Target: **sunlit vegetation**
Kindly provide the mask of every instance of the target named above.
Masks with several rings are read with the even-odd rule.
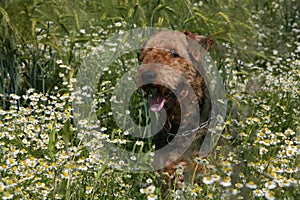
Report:
[[[170,188],[167,199],[296,199],[300,194],[300,148],[300,12],[300,3],[295,0],[264,0],[260,1],[216,0],[156,1],[136,0],[131,1],[63,0],[5,0],[0,3],[0,177],[0,199],[162,199],[162,190],[157,179],[158,173],[133,173],[122,171],[123,163],[115,157],[108,161],[101,157],[101,145],[98,152],[90,151],[84,140],[84,133],[78,131],[85,123],[75,123],[74,104],[81,104],[73,93],[78,71],[84,64],[85,59],[96,49],[101,47],[112,34],[119,33],[135,28],[158,27],[182,31],[184,29],[211,37],[215,40],[215,46],[210,53],[224,81],[229,102],[226,123],[219,144],[215,147],[213,155],[197,160],[205,169],[202,174],[196,174],[194,183],[180,188]],[[136,52],[118,58],[108,67],[103,68],[97,98],[99,106],[97,112],[99,123],[97,128],[100,139],[106,142],[139,152],[153,151],[151,140],[138,140],[128,136],[126,130],[121,130],[113,120],[111,110],[112,92],[118,79],[127,71],[138,64]],[[138,120],[143,115],[139,111],[145,104],[138,104],[131,112],[131,116]],[[112,52],[116,46],[111,44]],[[133,156],[129,160],[136,161]],[[136,101],[140,99],[137,94]]]

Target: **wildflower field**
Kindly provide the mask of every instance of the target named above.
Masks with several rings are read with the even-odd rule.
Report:
[[[108,1],[86,0],[2,0],[0,6],[0,199],[182,199],[298,199],[300,195],[300,4],[298,0],[263,0],[259,1],[241,0],[201,0],[157,0]],[[99,74],[96,96],[89,96],[89,87],[82,87],[80,99],[76,87],[89,59],[96,54],[108,59],[119,49],[118,44],[107,42],[113,35],[126,35],[127,31],[147,27],[164,28],[181,31],[186,30],[214,38],[215,44],[210,54],[225,86],[227,102],[225,123],[218,143],[207,157],[197,159],[197,163],[203,166],[203,172],[195,174],[193,183],[171,188],[167,196],[162,197],[162,189],[158,181],[159,174],[154,171],[139,173],[128,170],[128,162],[137,163],[140,158],[133,156],[123,160],[117,153],[108,158],[104,155],[107,151],[105,144],[110,144],[130,152],[143,153],[151,158],[154,148],[151,140],[130,136],[128,130],[122,130],[114,119],[111,104],[115,99],[113,94],[117,83],[124,74],[138,65],[138,50],[115,58],[109,65],[103,66],[99,63],[100,68],[98,72],[86,72],[88,77]],[[125,112],[138,123],[144,123],[146,103],[138,90],[132,97],[132,105]],[[92,121],[79,119],[84,98],[91,98],[96,104],[95,108],[96,118]],[[183,172],[178,169],[178,177]],[[94,136],[86,138],[86,134]]]

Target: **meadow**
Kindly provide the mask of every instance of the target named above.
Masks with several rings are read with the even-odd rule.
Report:
[[[3,0],[0,4],[0,184],[0,199],[161,199],[296,199],[300,192],[300,3],[296,0],[263,0],[259,1],[219,0],[156,0],[108,1],[86,0]],[[135,173],[127,169],[130,162],[136,163],[139,158],[132,156],[125,160],[120,156],[105,157],[107,150],[105,144],[110,144],[134,153],[143,153],[151,158],[154,147],[150,139],[141,139],[128,135],[128,130],[122,130],[114,119],[111,105],[116,84],[125,73],[139,64],[137,52],[129,52],[116,58],[108,65],[104,67],[99,63],[99,72],[85,72],[90,75],[100,75],[95,96],[90,96],[89,88],[83,85],[80,99],[76,91],[76,85],[87,64],[87,59],[97,53],[104,62],[106,58],[110,59],[118,49],[118,44],[106,43],[114,34],[123,35],[129,30],[146,27],[167,28],[181,31],[185,29],[189,31],[206,35],[214,39],[215,44],[210,54],[226,88],[227,108],[226,120],[218,143],[211,154],[204,158],[197,159],[198,164],[203,166],[203,172],[195,174],[193,183],[170,189],[168,196],[162,198],[162,190],[157,180],[159,176],[156,172]],[[134,118],[137,123],[145,123],[147,101],[143,100],[140,90],[132,96],[132,105],[128,111],[128,117]],[[82,102],[87,98],[96,102],[94,121],[78,120],[81,108],[87,106]],[[183,173],[178,166],[178,177]],[[102,50],[109,48],[109,53]]]

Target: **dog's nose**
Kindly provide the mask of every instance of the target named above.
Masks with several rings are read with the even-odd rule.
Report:
[[[142,78],[142,80],[146,81],[150,81],[150,82],[154,81],[157,75],[156,72],[152,71],[147,71],[143,72],[141,76]]]

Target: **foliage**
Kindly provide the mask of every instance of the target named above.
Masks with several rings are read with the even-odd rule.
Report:
[[[220,143],[215,150],[216,157],[212,155],[205,159],[196,160],[206,171],[195,174],[194,183],[169,191],[167,199],[296,199],[300,192],[299,162],[300,124],[299,118],[300,80],[300,40],[300,4],[295,0],[265,0],[261,1],[215,0],[194,1],[156,0],[152,1],[140,0],[126,1],[66,0],[6,0],[0,2],[0,99],[1,103],[0,118],[0,199],[145,199],[162,199],[162,190],[157,180],[159,176],[154,172],[137,174],[122,171],[127,161],[113,156],[108,163],[102,156],[106,150],[101,147],[102,142],[120,146],[135,152],[146,152],[152,150],[151,142],[128,137],[125,130],[120,130],[113,118],[110,105],[113,90],[118,79],[132,67],[138,63],[135,52],[120,57],[108,67],[102,70],[97,96],[98,106],[97,114],[100,122],[97,127],[90,127],[87,122],[74,123],[77,117],[73,106],[82,102],[72,93],[78,71],[85,64],[84,59],[105,42],[113,34],[139,27],[159,27],[180,30],[188,30],[212,37],[216,42],[215,50],[211,53],[224,80],[231,105],[226,123]],[[130,115],[137,123],[146,123],[142,120],[148,113],[144,111],[148,101],[144,101],[131,106]],[[79,131],[83,126],[97,135],[99,152],[90,151],[93,141],[85,141],[86,132]],[[132,101],[141,102],[141,93],[137,92],[132,97]],[[131,162],[136,162],[136,158],[130,157]]]

